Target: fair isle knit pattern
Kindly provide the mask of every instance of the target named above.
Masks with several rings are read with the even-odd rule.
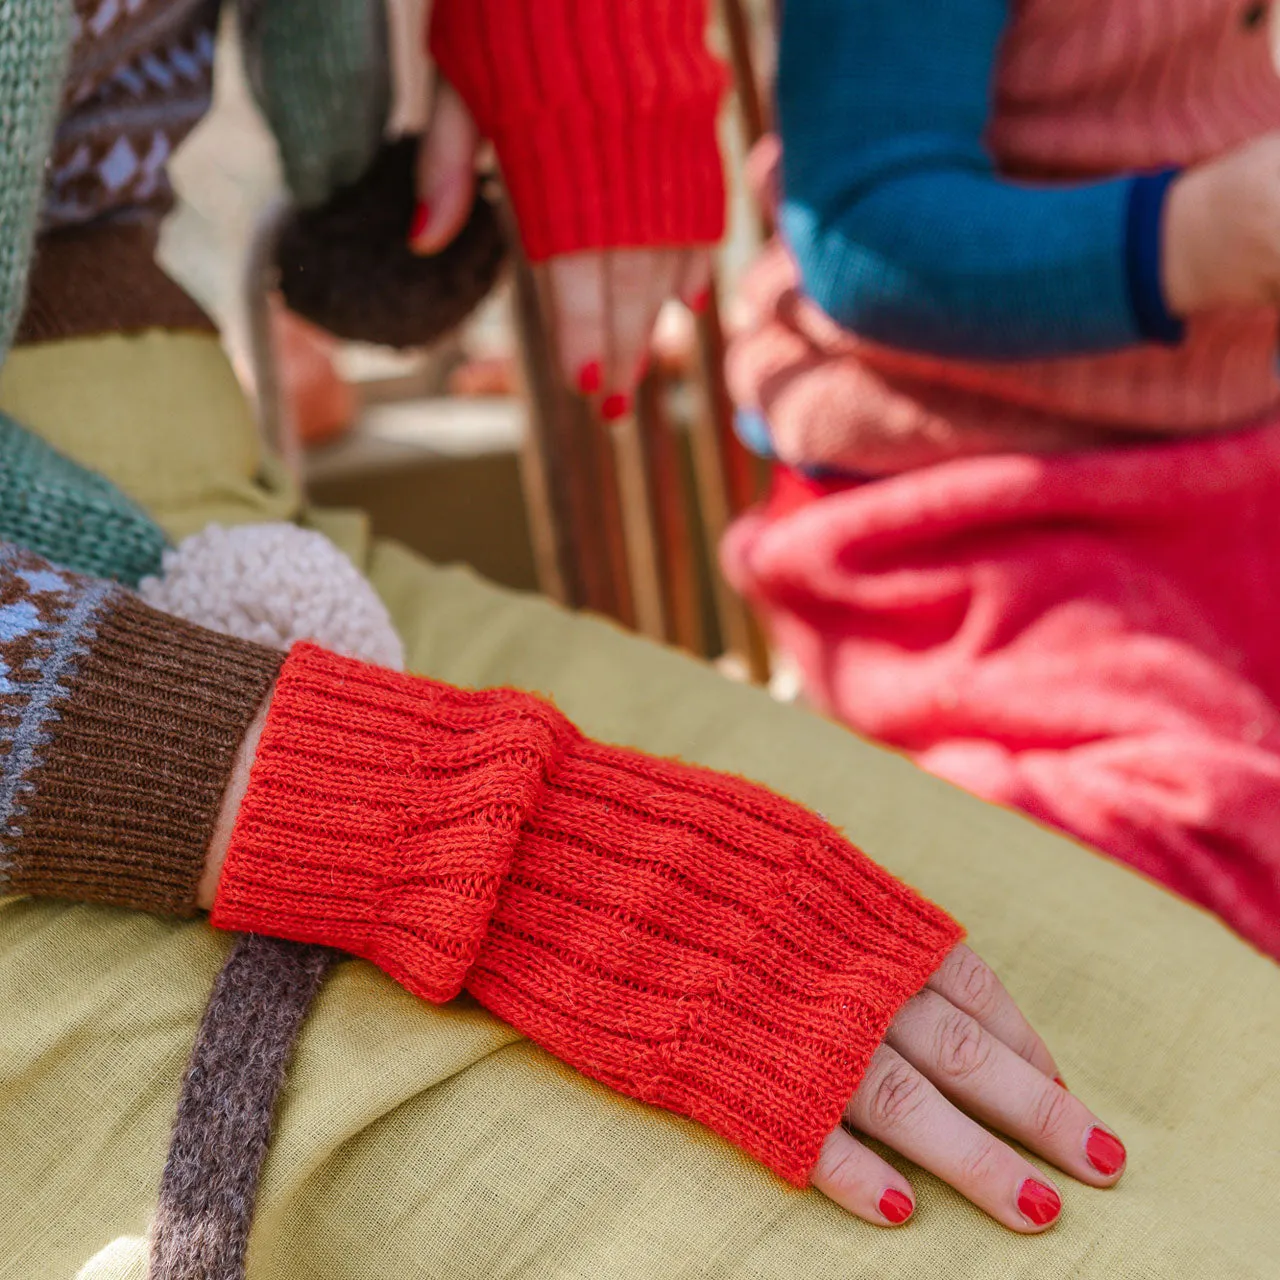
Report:
[[[0,895],[9,887],[17,843],[23,836],[24,801],[33,788],[30,778],[49,739],[49,726],[58,718],[57,703],[70,695],[70,681],[77,659],[85,654],[98,616],[115,587],[55,569],[38,557],[8,544],[0,544],[0,745],[4,766],[0,776]]]
[[[173,151],[202,118],[211,105],[215,35],[220,0],[77,0],[72,61],[64,96],[66,109],[56,134],[47,182],[42,222],[44,230],[79,224],[108,213],[151,206],[161,213],[173,196],[166,169]]]
[[[212,832],[240,744],[279,670],[281,656],[272,650],[222,637],[151,609],[120,586],[58,569],[30,552],[0,543],[0,893],[31,894],[105,903],[191,916]]]

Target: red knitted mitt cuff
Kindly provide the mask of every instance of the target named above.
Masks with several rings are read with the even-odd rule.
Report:
[[[797,1185],[805,1185],[817,1156],[899,1007],[918,991],[961,935],[953,921],[872,863],[817,817],[747,781],[585,740],[554,708],[529,695],[500,690],[472,693],[366,666],[300,645],[282,669],[220,884],[215,925],[340,946],[378,964],[410,990],[439,1002],[464,987],[486,1006],[563,1060],[619,1091],[701,1121]]]
[[[726,197],[716,120],[728,75],[705,48],[706,0],[631,0],[627,3],[578,3],[567,0],[435,0],[429,46],[437,64],[470,107],[483,134],[495,145],[527,254],[531,260],[599,248],[712,244],[724,235]]]

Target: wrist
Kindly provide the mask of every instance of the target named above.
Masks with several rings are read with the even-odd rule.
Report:
[[[212,836],[207,850],[203,873],[197,888],[196,905],[203,910],[211,910],[215,901],[217,889],[241,804],[248,789],[252,768],[271,702],[269,690],[247,730],[238,750],[216,818]]]
[[[1210,300],[1202,258],[1204,247],[1213,241],[1214,230],[1206,225],[1206,170],[1189,169],[1172,181],[1165,197],[1161,233],[1160,285],[1166,305],[1174,315],[1185,318],[1205,308]]]

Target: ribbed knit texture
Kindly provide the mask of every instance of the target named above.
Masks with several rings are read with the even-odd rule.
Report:
[[[944,10],[886,0],[844,6],[832,0],[788,0],[779,87],[787,189],[783,223],[803,266],[806,283],[827,311],[864,338],[857,353],[882,418],[941,413],[961,436],[1007,411],[1033,435],[1046,417],[1094,427],[1181,432],[1230,427],[1259,420],[1280,403],[1274,310],[1227,310],[1193,319],[1180,345],[1136,345],[1093,357],[1078,353],[1138,342],[1137,320],[1131,316],[1125,243],[1129,207],[1115,184],[1127,175],[1202,162],[1280,125],[1280,81],[1272,60],[1266,13],[1257,22],[1244,0],[1024,0],[965,0]]]
[[[3,126],[3,143],[0,147],[0,360],[4,358],[21,313],[32,241],[36,227],[42,180],[51,142],[59,96],[65,72],[69,40],[70,8],[68,0],[0,0],[0,122]]]
[[[0,769],[0,892],[57,896],[184,915],[194,913],[196,891],[219,808],[240,744],[278,669],[281,657],[272,651],[217,635],[152,610],[119,587],[56,569],[29,553],[0,546]]]
[[[78,465],[0,413],[0,540],[12,542],[77,572],[107,577],[133,587],[146,575],[159,572],[166,543],[164,532],[133,502],[105,478]]]
[[[508,689],[472,692],[373,668],[300,644],[282,668],[212,912],[215,925],[334,945],[367,958],[425,999],[445,1001],[464,989],[554,1054],[619,1091],[703,1122],[796,1184],[803,1183],[896,1011],[920,988],[961,934],[952,920],[884,873],[816,816],[745,781],[587,741],[549,703]]]
[[[442,72],[464,97],[482,131],[495,145],[528,256],[534,260],[592,248],[715,243],[724,231],[725,193],[715,123],[726,80],[724,69],[707,51],[707,0],[556,0],[437,0],[433,8],[429,47]]]
[[[42,235],[36,242],[26,300],[14,346],[60,341],[108,333],[136,333],[150,328],[216,333],[216,325],[194,299],[164,271],[155,258],[159,227],[158,220],[105,221]]]

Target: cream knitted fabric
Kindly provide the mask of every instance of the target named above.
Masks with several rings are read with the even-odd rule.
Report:
[[[143,600],[154,607],[208,628],[284,650],[299,640],[312,640],[340,653],[399,670],[404,666],[404,648],[379,597],[351,562],[325,536],[284,522],[226,528],[213,524],[163,554],[163,576],[145,578],[138,588]]]

